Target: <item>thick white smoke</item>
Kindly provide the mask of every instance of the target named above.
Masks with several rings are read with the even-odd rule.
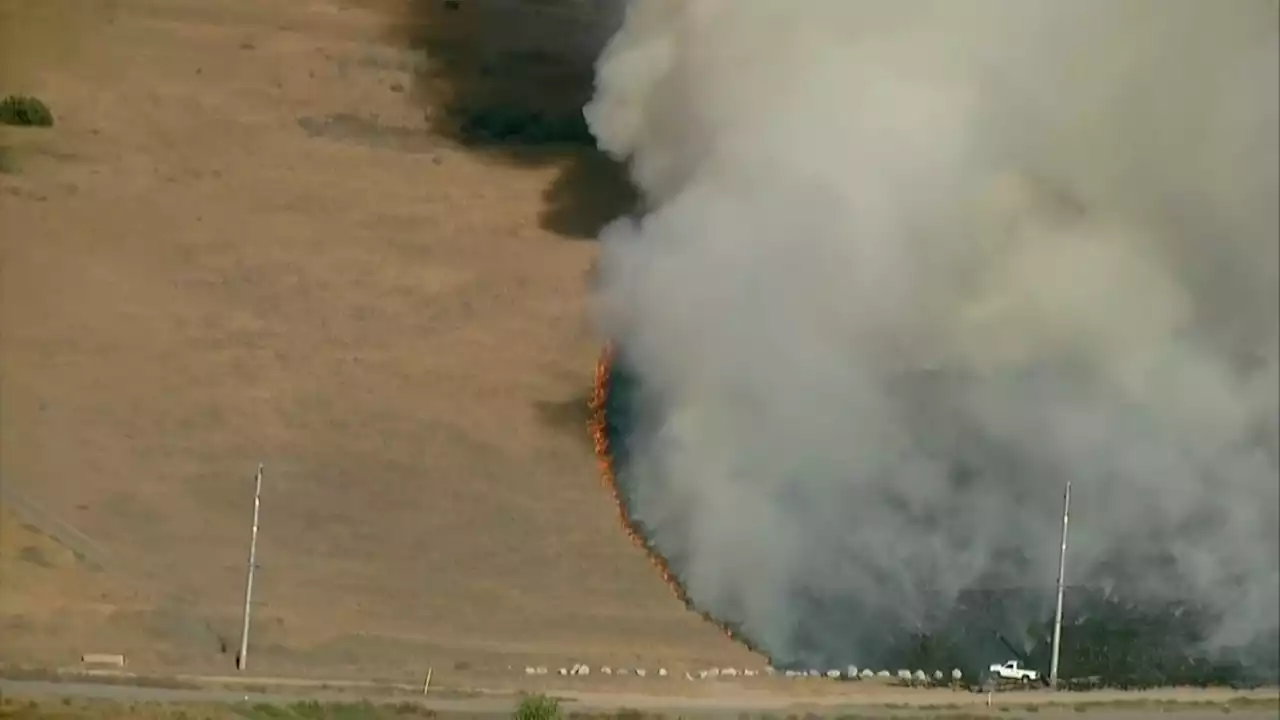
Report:
[[[1080,585],[1121,581],[1147,596],[1199,599],[1225,615],[1213,642],[1230,647],[1275,630],[1280,622],[1278,307],[1280,300],[1280,11],[1272,0],[635,0],[598,63],[596,95],[585,114],[602,148],[628,163],[647,204],[643,218],[619,220],[603,233],[601,319],[650,393],[645,410],[657,429],[633,457],[634,513],[682,572],[694,602],[743,626],[778,658],[804,654],[801,612],[825,599],[850,598],[848,639],[874,644],[873,624],[928,627],[966,587],[1053,588],[1063,484],[1074,481],[1069,580]]]

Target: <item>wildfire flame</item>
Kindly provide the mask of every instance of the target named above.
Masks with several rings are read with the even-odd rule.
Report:
[[[635,545],[644,551],[674,594],[686,607],[698,613],[707,621],[715,625],[730,639],[743,644],[752,650],[756,650],[748,639],[737,633],[728,625],[696,607],[678,578],[671,570],[667,560],[657,550],[635,527],[620,492],[615,473],[606,424],[606,415],[612,369],[615,358],[615,348],[608,343],[603,349],[596,365],[593,389],[589,403],[589,415],[588,428],[593,444],[602,482],[614,501],[621,527]]]

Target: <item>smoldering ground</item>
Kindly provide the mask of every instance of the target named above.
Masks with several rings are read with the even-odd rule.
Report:
[[[1045,616],[1055,579],[1063,485],[1074,483],[1069,581],[1144,603],[1177,601],[1203,608],[1214,621],[1194,642],[1208,653],[1231,653],[1275,636],[1280,622],[1280,413],[1278,406],[1280,11],[1273,0],[967,0],[805,0],[635,0],[597,64],[597,90],[585,113],[601,148],[628,162],[649,213],[616,222],[604,231],[598,317],[638,383],[623,476],[632,515],[681,576],[694,603],[741,628],[779,662],[889,662],[899,630],[930,632],[952,622],[974,589],[1019,589],[1033,600],[1005,611],[1012,626]]]

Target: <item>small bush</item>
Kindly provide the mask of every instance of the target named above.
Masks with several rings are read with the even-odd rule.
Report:
[[[560,720],[562,713],[557,699],[539,694],[525,697],[521,702],[514,715],[515,720]]]
[[[324,706],[314,700],[306,700],[293,703],[289,708],[295,715],[306,720],[323,720],[326,714]]]
[[[33,127],[51,127],[54,123],[53,115],[47,105],[37,98],[26,96],[10,95],[0,101],[0,124],[16,126]]]

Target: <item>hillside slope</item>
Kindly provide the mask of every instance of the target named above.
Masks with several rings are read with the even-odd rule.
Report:
[[[0,661],[64,665],[86,651],[127,652],[136,668],[228,669],[238,636],[254,467],[266,462],[252,663],[258,673],[410,676],[426,663],[454,674],[499,672],[527,663],[744,663],[749,655],[677,603],[650,564],[619,530],[611,500],[599,485],[582,411],[598,346],[588,323],[586,278],[596,250],[539,226],[568,162],[515,163],[460,147],[432,134],[413,80],[422,58],[387,45],[387,16],[369,8],[278,0],[117,0],[99,5],[77,26],[81,51],[12,82],[45,98],[58,116],[58,127],[43,133],[10,133],[19,167],[0,176],[0,378],[0,472],[6,491],[101,552],[101,561],[22,563],[26,539],[9,542],[5,567],[58,576],[19,585],[7,569]],[[32,533],[59,534],[24,515]]]

